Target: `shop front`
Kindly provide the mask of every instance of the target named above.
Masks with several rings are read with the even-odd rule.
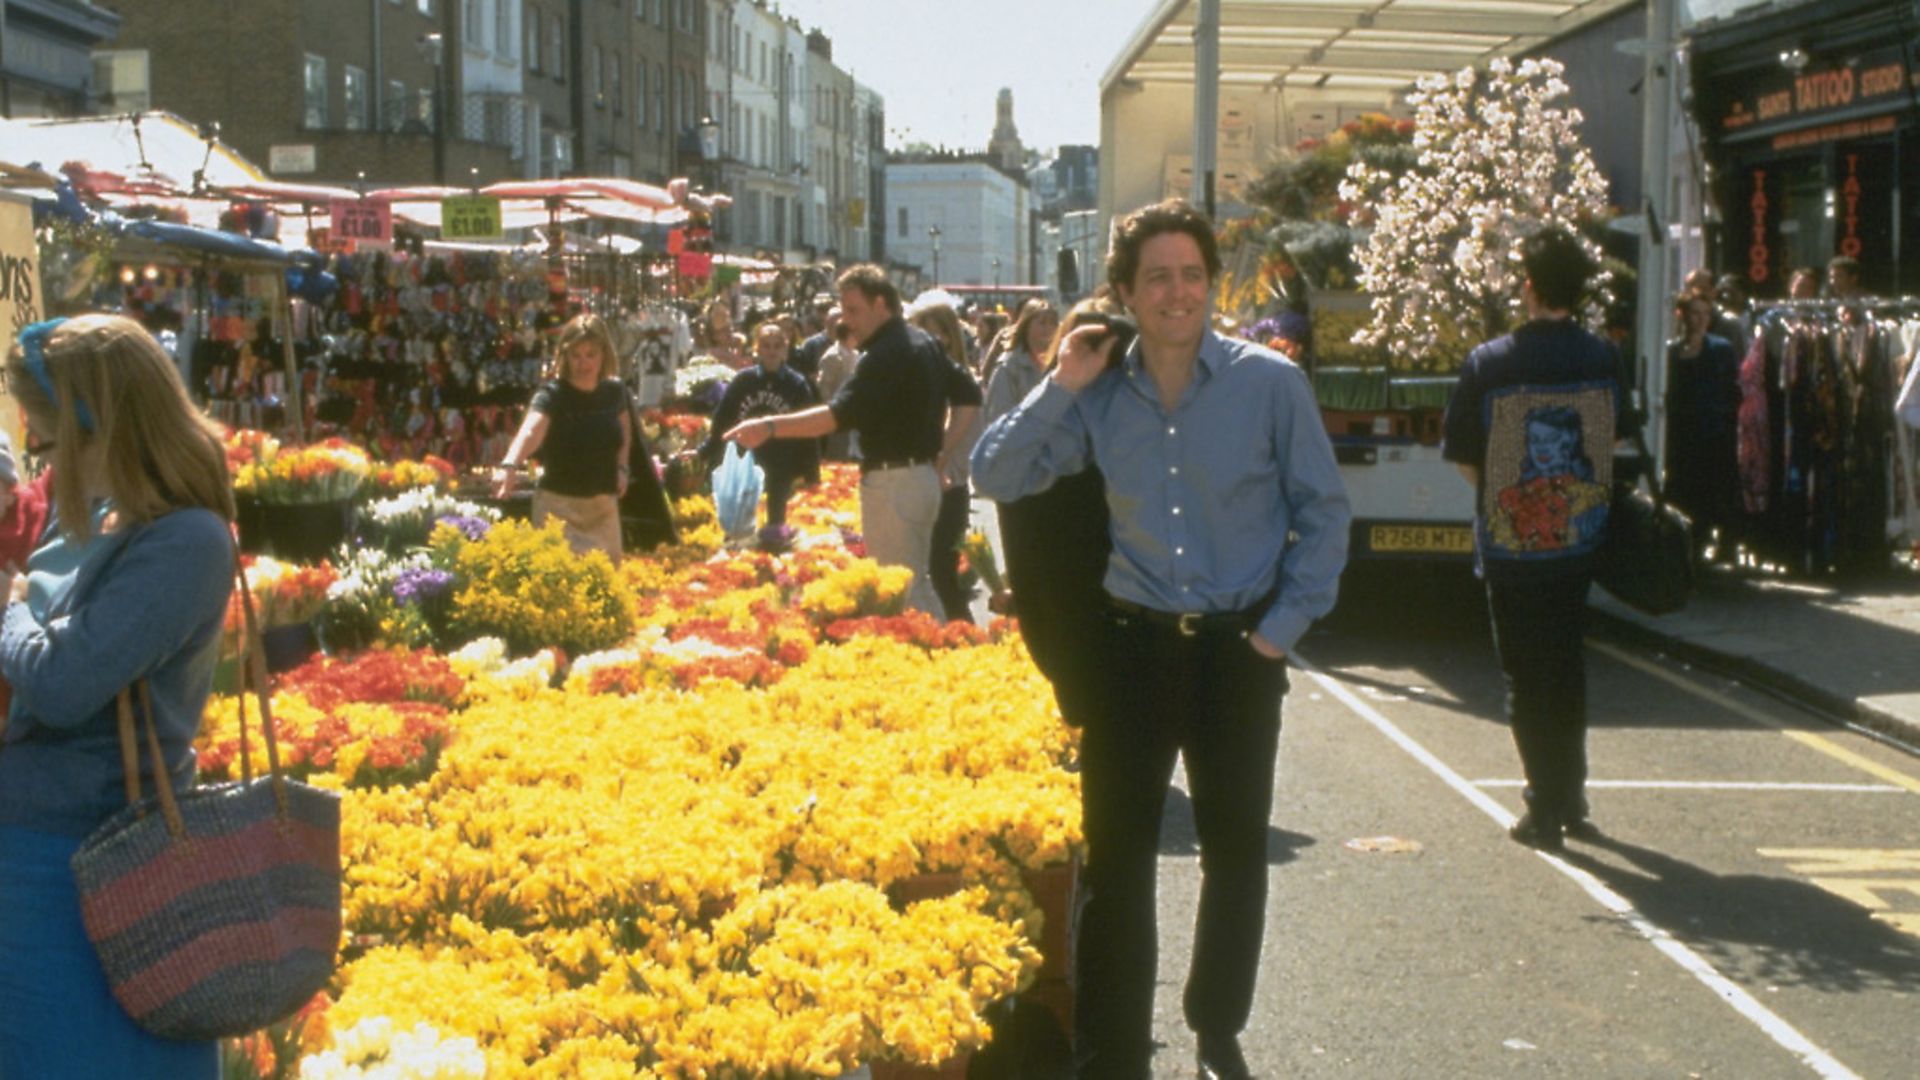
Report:
[[[1755,298],[1783,298],[1795,267],[1823,268],[1836,255],[1858,258],[1867,290],[1886,297],[1920,290],[1920,127],[1914,48],[1920,32],[1913,5],[1882,0],[1822,0],[1701,28],[1692,38],[1694,96],[1719,215],[1711,260],[1720,272],[1741,274]]]

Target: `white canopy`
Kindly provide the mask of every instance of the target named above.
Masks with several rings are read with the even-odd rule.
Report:
[[[1222,87],[1391,91],[1410,86],[1423,75],[1457,70],[1497,56],[1523,52],[1626,8],[1638,6],[1642,0],[1222,0],[1220,19],[1220,80]],[[1103,95],[1123,81],[1194,83],[1197,0],[1161,0],[1101,79]]]
[[[38,165],[45,173],[60,174],[69,162],[83,167],[85,173],[108,173],[144,187],[147,180],[155,193],[175,194],[192,190],[196,172],[204,172],[205,183],[217,186],[244,185],[268,180],[264,173],[218,140],[203,138],[193,125],[170,112],[152,111],[143,113],[79,118],[0,119],[0,162],[16,166]]]

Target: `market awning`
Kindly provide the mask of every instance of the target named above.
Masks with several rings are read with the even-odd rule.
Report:
[[[1626,8],[1639,6],[1642,0],[1222,0],[1220,7],[1220,84],[1225,87],[1394,92],[1429,74],[1454,71],[1499,56],[1524,52]],[[1124,82],[1194,83],[1197,0],[1161,0],[1102,78],[1102,95]]]
[[[0,119],[0,162],[18,166],[36,165],[46,173],[64,173],[89,194],[124,190],[157,195],[185,193],[192,189],[197,176],[213,187],[263,182],[267,176],[215,138],[204,137],[192,124],[164,110],[144,113],[68,119]]]

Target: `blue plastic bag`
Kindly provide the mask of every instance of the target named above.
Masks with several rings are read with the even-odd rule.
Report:
[[[714,473],[712,486],[719,524],[729,539],[744,536],[754,531],[758,504],[763,486],[763,473],[750,451],[743,451],[737,443],[728,441],[723,462]]]

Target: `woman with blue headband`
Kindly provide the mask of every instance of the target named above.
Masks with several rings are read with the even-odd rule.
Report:
[[[137,1028],[114,999],[85,929],[69,860],[86,836],[127,803],[114,700],[121,689],[146,678],[164,766],[177,790],[191,786],[196,768],[192,744],[208,697],[235,567],[231,528],[235,507],[218,432],[193,408],[172,361],[143,327],[120,316],[92,315],[29,325],[5,356],[6,388],[22,406],[31,445],[53,460],[53,511],[23,574],[0,576],[12,597],[0,619],[0,672],[14,687],[0,748],[0,1077],[140,1077],[146,1080],[212,1080],[220,1073],[215,1043],[165,1041]],[[141,775],[153,775],[143,751]]]

